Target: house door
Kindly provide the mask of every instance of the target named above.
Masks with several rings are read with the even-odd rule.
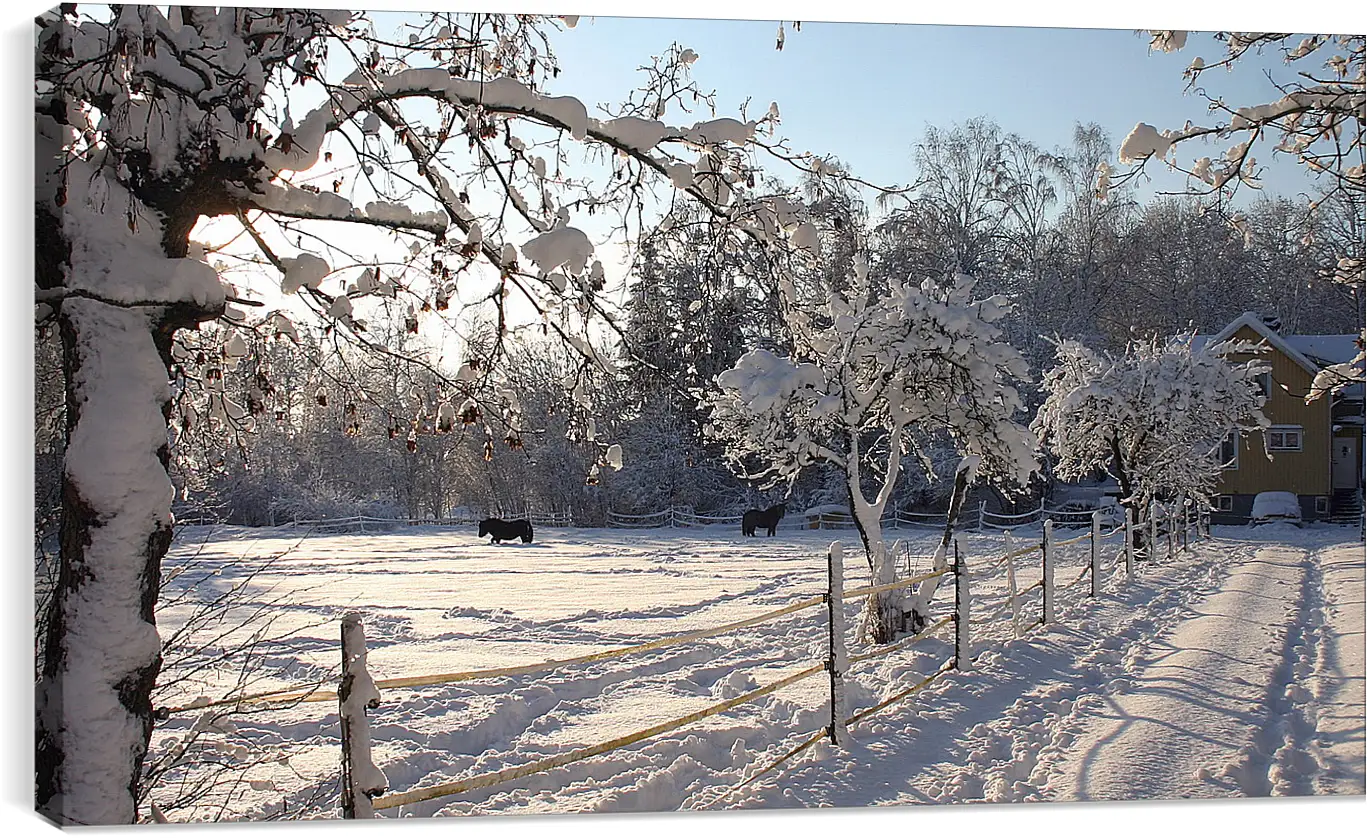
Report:
[[[1350,436],[1333,436],[1332,441],[1333,448],[1332,471],[1332,480],[1334,489],[1350,489],[1359,487],[1360,470],[1358,463],[1358,454],[1359,438]]]

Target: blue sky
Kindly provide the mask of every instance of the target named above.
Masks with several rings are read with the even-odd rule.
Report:
[[[944,128],[981,115],[1049,150],[1069,142],[1075,122],[1099,122],[1116,144],[1141,120],[1162,129],[1209,121],[1203,99],[1186,93],[1182,72],[1198,54],[1210,62],[1223,54],[1224,46],[1198,31],[1222,30],[1367,32],[1367,13],[1351,0],[1320,0],[1311,6],[1274,5],[1256,0],[1150,0],[1140,8],[1066,0],[1040,0],[1027,4],[1002,0],[965,0],[933,5],[851,0],[836,4],[794,0],[697,0],[671,6],[616,0],[451,0],[447,2],[372,0],[370,8],[405,9],[435,8],[548,13],[581,12],[580,23],[552,40],[564,72],[554,83],[555,93],[573,95],[590,104],[621,101],[637,80],[637,68],[676,41],[701,54],[693,69],[700,87],[717,92],[718,115],[735,115],[748,96],[755,117],[776,100],[784,117],[781,131],[795,150],[837,155],[862,177],[878,183],[906,183],[915,177],[911,148],[928,123]],[[1274,55],[1241,64],[1235,73],[1209,72],[1202,83],[1236,105],[1260,104],[1280,97],[1263,74],[1269,67],[1284,78],[1288,69]],[[1313,188],[1312,178],[1267,147],[1254,153],[1265,169],[1265,192],[1293,195]],[[1197,29],[1184,49],[1174,54],[1151,53],[1135,28]],[[1152,164],[1154,179],[1140,194],[1182,188],[1184,180]],[[1182,157],[1221,153],[1223,146],[1194,144]],[[787,20],[784,50],[773,48],[779,19]],[[629,17],[664,10],[689,18]],[[666,121],[686,124],[688,117],[671,111]],[[800,33],[791,25],[794,18],[804,21]]]
[[[1208,121],[1204,99],[1186,94],[1182,72],[1196,55],[1213,61],[1224,48],[1208,35],[1193,35],[1185,49],[1175,54],[1149,53],[1146,41],[1131,30],[805,22],[800,33],[787,23],[784,50],[775,50],[775,21],[696,20],[588,17],[559,37],[554,44],[564,72],[559,92],[572,92],[588,103],[620,100],[631,85],[635,68],[676,41],[701,53],[693,72],[702,89],[716,89],[719,114],[734,114],[748,95],[752,115],[762,115],[771,100],[779,103],[783,120],[781,131],[797,150],[836,154],[864,178],[881,183],[905,183],[914,178],[912,147],[928,123],[943,127],[982,115],[1048,149],[1069,143],[1075,122],[1095,121],[1108,130],[1115,145],[1141,120],[1163,128]],[[1267,67],[1286,76],[1280,60],[1271,55],[1232,73],[1217,71],[1206,74],[1205,86],[1235,104],[1258,104],[1281,96],[1262,74]],[[1294,165],[1270,165],[1265,190],[1292,194],[1305,190],[1311,181]],[[1181,188],[1181,179],[1166,176],[1153,181],[1159,188]],[[1259,162],[1273,162],[1269,152]]]

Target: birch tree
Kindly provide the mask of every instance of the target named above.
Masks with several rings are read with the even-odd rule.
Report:
[[[728,456],[739,473],[770,486],[795,479],[803,469],[822,462],[843,472],[846,494],[875,585],[895,580],[896,566],[883,541],[880,519],[896,488],[905,456],[920,457],[929,470],[928,456],[919,441],[939,432],[948,435],[960,452],[980,463],[983,476],[1024,483],[1034,466],[1034,440],[1015,419],[1022,402],[1012,382],[1026,376],[1026,365],[1017,352],[1001,340],[997,322],[1009,311],[1005,297],[972,298],[973,280],[961,275],[944,285],[928,280],[918,285],[895,283],[881,291],[871,282],[865,262],[858,261],[845,293],[833,291],[822,304],[800,304],[785,291],[785,321],[793,337],[794,353],[786,358],[764,349],[751,350],[718,377],[709,432],[726,443]],[[895,591],[882,594],[869,602],[873,641],[891,641],[903,623],[903,594]],[[936,569],[946,567],[943,550],[935,558]]]

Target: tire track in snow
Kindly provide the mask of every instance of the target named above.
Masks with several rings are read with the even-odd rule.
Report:
[[[1367,780],[1364,776],[1364,742],[1367,737],[1363,706],[1367,703],[1366,675],[1367,641],[1364,634],[1365,568],[1363,543],[1358,542],[1330,547],[1317,555],[1323,581],[1323,625],[1312,675],[1308,678],[1315,710],[1313,747],[1322,772],[1314,780],[1314,792],[1362,795],[1367,788]]]

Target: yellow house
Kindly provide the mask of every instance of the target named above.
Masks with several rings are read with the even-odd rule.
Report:
[[[1260,382],[1267,399],[1262,411],[1272,425],[1265,431],[1242,434],[1226,441],[1221,453],[1226,465],[1211,505],[1217,510],[1215,520],[1247,520],[1255,497],[1259,492],[1282,491],[1298,495],[1303,520],[1358,520],[1363,482],[1363,384],[1354,384],[1336,396],[1320,398],[1307,404],[1305,398],[1316,373],[1327,365],[1351,361],[1357,351],[1355,335],[1283,335],[1256,313],[1246,312],[1214,336],[1196,336],[1193,348],[1234,340],[1263,345],[1264,351],[1256,355],[1242,353],[1231,355],[1231,360],[1244,361],[1256,357],[1272,367]]]

